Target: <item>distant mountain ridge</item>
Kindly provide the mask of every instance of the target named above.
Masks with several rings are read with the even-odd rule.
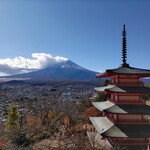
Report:
[[[14,75],[5,77],[6,78],[30,78],[32,80],[38,80],[36,79],[43,80],[57,81],[62,80],[77,80],[82,81],[80,80],[87,81],[91,81],[96,80],[96,73],[98,72],[91,71],[80,66],[69,60],[61,62],[60,63],[54,64],[48,67],[47,68],[32,72],[28,73]]]

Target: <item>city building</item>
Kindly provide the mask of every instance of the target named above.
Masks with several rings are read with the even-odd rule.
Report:
[[[150,70],[143,69],[131,67],[127,62],[126,38],[126,34],[125,25],[123,26],[122,41],[122,64],[118,68],[114,69],[107,69],[104,73],[95,75],[98,78],[111,78],[111,85],[95,88],[95,90],[99,92],[103,92],[108,95],[107,101],[99,102],[93,102],[93,105],[99,110],[103,112],[103,117],[90,117],[91,122],[104,139],[106,138],[114,147],[124,148],[128,150],[147,150],[150,144],[150,106],[148,106],[143,98],[144,95],[150,95],[150,87],[145,87],[143,83],[138,79],[146,77],[150,77]]]

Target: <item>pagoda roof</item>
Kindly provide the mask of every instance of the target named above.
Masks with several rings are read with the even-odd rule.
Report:
[[[122,137],[126,137],[128,136],[124,133],[117,127],[106,117],[90,117],[90,119],[92,123],[98,132],[102,135],[104,135],[107,131],[107,134],[109,134],[108,131],[111,131],[109,130],[113,129],[113,134],[112,131],[110,136],[113,137],[119,137],[117,136]],[[119,136],[118,134],[119,132]]]
[[[150,114],[150,106],[144,105],[145,104],[140,105],[136,104],[128,104],[122,105],[124,104],[120,104],[118,105],[114,105],[111,107],[104,110],[111,113],[124,114]]]
[[[107,69],[104,73],[98,74],[96,76],[97,78],[106,77],[110,77],[114,74],[123,74],[134,75],[138,75],[142,77],[149,77],[150,75],[150,70],[146,69],[136,68],[128,66],[127,67],[121,66],[120,67],[113,69]]]
[[[98,92],[103,92],[107,89],[114,87],[116,86],[114,85],[106,85],[108,86],[99,87],[95,87],[94,90]]]
[[[122,133],[124,133],[127,137],[132,138],[149,138],[150,136],[150,125],[148,124],[117,124],[119,125],[115,125],[111,128],[102,134],[103,136],[112,137],[122,137]],[[119,128],[120,130],[120,131],[118,130]]]
[[[148,106],[144,104],[139,104],[141,105],[137,104],[117,104],[117,105],[109,101],[104,101],[106,102],[93,102],[93,104],[97,109],[101,111],[105,111],[110,113],[121,114],[150,114],[150,106]]]
[[[113,124],[110,120],[105,117],[90,117],[90,119],[92,123],[95,127],[98,132],[103,136],[110,137],[118,137],[125,138],[123,137],[136,138],[149,138],[150,136],[150,124]],[[100,126],[105,123],[106,123],[106,119],[108,124],[106,126]]]
[[[102,102],[92,102],[92,103],[95,107],[101,111],[103,111],[109,108],[110,108],[115,105],[115,104],[109,101],[104,101]]]
[[[106,117],[90,117],[90,119],[92,123],[99,133],[101,134],[105,132],[111,128],[114,124]]]
[[[111,107],[104,110],[111,113],[127,114],[150,114],[150,106],[144,105],[145,104],[140,105],[136,104],[128,104],[122,105],[124,104],[120,104],[118,105],[114,105]]]
[[[139,86],[115,86],[113,87],[105,90],[109,92],[120,93],[140,93],[147,94],[145,93],[149,94],[150,92],[150,88],[149,87]]]

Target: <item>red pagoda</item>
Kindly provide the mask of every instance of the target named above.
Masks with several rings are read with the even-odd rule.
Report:
[[[110,142],[112,146],[119,146],[120,148],[124,148],[128,150],[148,150],[150,143],[150,106],[146,105],[145,101],[143,99],[143,95],[150,95],[150,87],[145,87],[143,83],[138,79],[145,77],[150,77],[150,70],[135,68],[130,66],[126,62],[127,57],[126,42],[126,34],[125,25],[123,26],[122,43],[122,64],[118,68],[114,69],[107,69],[104,73],[95,75],[98,78],[111,78],[111,85],[95,88],[95,90],[99,92],[103,92],[108,95],[107,101],[99,102],[93,102],[93,105],[99,110],[103,112],[104,117],[89,117],[92,123],[103,138],[105,138]]]

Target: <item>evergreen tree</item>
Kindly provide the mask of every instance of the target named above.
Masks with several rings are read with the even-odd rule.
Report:
[[[8,116],[6,124],[6,131],[7,137],[11,140],[16,140],[14,139],[18,136],[19,128],[19,113],[16,106],[14,106],[16,105],[12,106],[8,114]]]
[[[9,112],[7,120],[7,124],[5,125],[7,125],[7,129],[11,129],[12,130],[20,128],[19,127],[18,120],[19,122],[19,113],[16,106],[12,106],[11,110]]]

